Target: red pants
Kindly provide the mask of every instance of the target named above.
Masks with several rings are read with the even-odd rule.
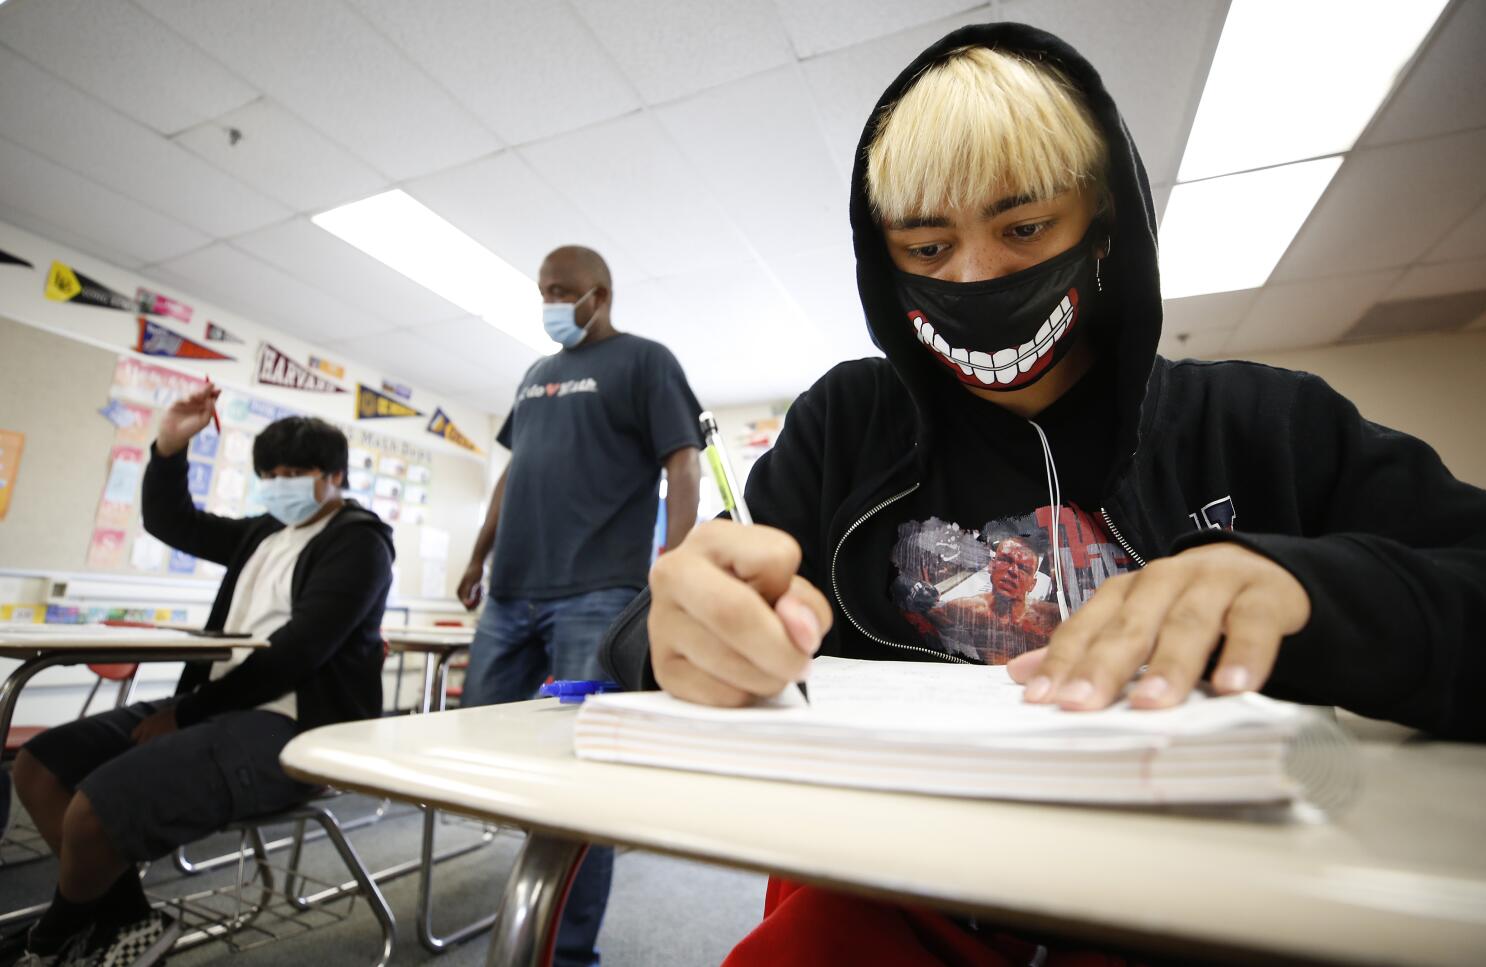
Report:
[[[989,929],[978,934],[969,932],[944,915],[925,909],[895,905],[799,884],[771,877],[768,884],[763,921],[732,950],[723,967],[812,967],[841,963],[861,967],[880,964],[895,967],[1022,967],[1032,962],[1038,948],[1033,942]],[[1126,960],[1092,951],[1059,949],[1047,952],[1046,967],[1122,967]]]

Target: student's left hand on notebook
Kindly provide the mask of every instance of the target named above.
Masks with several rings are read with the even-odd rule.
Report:
[[[1134,707],[1164,708],[1182,701],[1196,684],[1221,640],[1223,645],[1211,682],[1218,692],[1231,693],[1260,689],[1271,671],[1283,638],[1304,629],[1312,610],[1307,591],[1291,573],[1265,556],[1233,543],[1216,543],[1194,548],[1106,581],[1088,602],[1059,627],[1046,647],[1021,655],[1007,664],[1012,679],[1026,685],[1025,700],[1076,710],[1102,709],[1122,695],[1128,683],[1140,676],[1129,697]]]
[[[174,706],[168,706],[158,711],[154,712],[137,725],[131,733],[131,737],[138,746],[150,741],[178,730]]]

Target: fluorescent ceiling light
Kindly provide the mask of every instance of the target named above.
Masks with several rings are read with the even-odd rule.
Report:
[[[1397,77],[1437,19],[1447,0],[1232,0],[1176,180],[1187,181],[1349,151],[1394,84]]]
[[[1160,228],[1160,268],[1162,297],[1168,299],[1263,286],[1343,161],[1335,156],[1178,185],[1171,192]]]
[[[313,223],[458,306],[543,354],[554,354],[561,348],[546,335],[541,325],[540,296],[535,282],[401,190],[393,190],[313,216]]]

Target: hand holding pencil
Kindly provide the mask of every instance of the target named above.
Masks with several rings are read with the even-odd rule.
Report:
[[[215,403],[222,390],[209,382],[205,387],[177,401],[168,408],[162,416],[156,441],[156,451],[162,456],[170,456],[185,448],[191,439],[216,419]]]

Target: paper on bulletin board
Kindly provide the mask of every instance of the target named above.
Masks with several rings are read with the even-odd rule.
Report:
[[[105,486],[103,500],[108,503],[127,506],[131,506],[136,502],[145,467],[143,451],[139,448],[126,446],[116,446],[113,450],[110,469]]]
[[[149,534],[142,533],[134,539],[130,557],[130,566],[136,569],[154,572],[160,570],[165,561],[168,550],[167,546]]]
[[[424,598],[442,598],[446,596],[446,567],[444,561],[423,560],[420,570],[420,596]]]
[[[17,431],[0,430],[0,521],[5,518],[17,480],[24,442],[24,434]]]
[[[419,557],[424,561],[425,572],[429,561],[445,562],[448,556],[450,539],[449,532],[435,527],[425,526],[420,529],[419,546]]]

